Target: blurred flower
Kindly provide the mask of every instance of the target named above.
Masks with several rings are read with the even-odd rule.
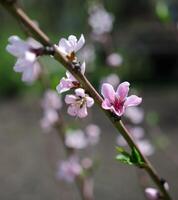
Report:
[[[64,38],[60,39],[58,46],[59,51],[71,61],[75,60],[76,59],[75,54],[76,52],[82,48],[85,43],[85,39],[83,35],[83,33],[78,41],[76,37],[77,36],[71,35],[68,37],[68,40]]]
[[[75,90],[75,95],[66,95],[65,100],[66,104],[69,104],[68,110],[68,114],[72,116],[78,116],[79,118],[83,118],[87,116],[88,115],[87,111],[87,107],[92,107],[94,103],[94,102],[93,98],[90,97],[86,94],[85,93],[84,89],[79,88]]]
[[[94,145],[98,143],[99,142],[101,130],[100,129],[97,125],[93,124],[91,124],[86,127],[86,131],[87,139],[89,144]]]
[[[54,124],[59,120],[59,116],[57,112],[58,111],[56,111],[52,109],[47,109],[49,110],[45,110],[44,113],[44,117],[42,118],[40,123],[42,128],[45,132],[49,132]]]
[[[101,81],[102,85],[105,81],[105,83],[108,83],[114,87],[114,88],[118,86],[120,82],[120,80],[118,76],[118,75],[113,73],[113,74],[108,75],[108,76],[103,78]]]
[[[144,110],[142,108],[134,107],[130,107],[132,108],[128,108],[126,111],[125,116],[130,119],[131,122],[135,124],[138,124],[142,122],[144,118]]]
[[[58,95],[55,91],[51,90],[47,90],[44,95],[44,97],[41,104],[43,109],[45,110],[52,109],[57,110],[61,108],[62,108],[62,102],[60,96],[58,96]]]
[[[17,36],[11,36],[8,40],[10,44],[7,45],[6,50],[11,54],[16,57],[17,57],[17,61],[14,67],[14,71],[22,73],[22,79],[24,82],[31,83],[37,79],[41,71],[41,69],[39,64],[37,61],[37,56],[38,56],[35,50],[36,50],[42,47],[42,45],[36,41],[34,39],[30,38],[26,41],[22,40]]]
[[[84,158],[83,160],[82,158],[81,164],[83,168],[87,170],[88,169],[90,169],[93,165],[93,161],[89,158]]]
[[[145,132],[143,128],[139,126],[135,126],[131,128],[129,128],[129,129],[132,134],[132,135],[136,140],[141,139],[144,137]]]
[[[122,64],[123,60],[123,58],[117,53],[113,53],[111,54],[107,57],[106,61],[108,65],[114,67],[118,67]]]
[[[80,84],[72,74],[68,71],[66,73],[66,77],[67,78],[63,77],[60,82],[57,86],[56,88],[58,92],[58,93],[62,93],[67,91],[71,89],[72,88],[76,88],[80,86]],[[81,66],[81,73],[84,74],[85,72],[85,61]]]
[[[44,95],[44,97],[42,101],[41,105],[43,109],[44,115],[41,121],[41,126],[46,132],[50,131],[53,125],[59,120],[59,116],[58,111],[61,107],[62,109],[62,103],[61,99],[56,92],[51,90],[47,90]]]
[[[89,24],[92,28],[93,33],[97,35],[101,35],[101,34],[110,32],[112,30],[113,26],[114,19],[113,15],[107,12],[103,6],[104,5],[99,4],[97,5],[95,5],[89,8],[89,17],[88,22]]]
[[[118,116],[122,116],[124,113],[126,108],[131,106],[135,106],[139,105],[142,101],[142,98],[135,96],[137,95],[132,95],[128,97],[129,88],[130,84],[128,82],[124,82],[120,84],[115,93],[113,86],[109,84],[105,83],[102,86],[101,92],[104,98],[102,105],[102,108],[107,110],[111,110],[113,112]]]
[[[154,147],[153,146],[149,141],[150,140],[143,139],[145,140],[141,139],[143,140],[137,140],[136,142],[140,150],[144,155],[149,156],[153,155],[154,151]]]
[[[85,45],[85,46],[79,53],[79,57],[81,61],[83,58],[84,58],[87,64],[88,63],[92,63],[95,59],[96,55],[95,57],[95,49],[93,45],[92,44],[89,44]]]
[[[159,194],[158,190],[154,188],[146,188],[145,190],[145,194],[148,199],[151,200],[159,200],[160,195]]]
[[[79,162],[77,157],[71,156],[73,157],[68,158],[68,160],[60,162],[58,167],[57,178],[65,181],[69,183],[71,183],[75,180],[76,176],[79,176],[82,171],[82,168]]]
[[[65,136],[65,142],[66,146],[71,148],[78,149],[82,149],[86,147],[87,145],[87,139],[84,134],[85,133],[80,130],[76,130],[74,131],[68,131]]]

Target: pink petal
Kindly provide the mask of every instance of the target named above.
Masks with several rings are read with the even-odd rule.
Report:
[[[115,98],[115,92],[113,86],[107,83],[105,83],[102,85],[101,92],[102,94],[105,99],[109,99],[107,100],[111,102],[110,103],[114,102]]]
[[[85,39],[83,35],[84,34],[82,34],[78,42],[77,43],[76,47],[75,48],[75,52],[76,52],[82,48],[85,43]]]
[[[68,79],[62,78],[59,84],[58,84],[56,88],[58,92],[58,93],[62,93],[67,91],[71,89],[73,86],[72,82]]]
[[[120,117],[121,116],[125,113],[125,107],[124,106],[122,107],[118,110],[116,110],[112,105],[112,109],[115,114]]]
[[[78,112],[78,108],[76,106],[72,106],[72,105],[68,107],[67,113],[72,116],[76,116]]]
[[[73,95],[66,95],[65,99],[65,103],[68,104],[72,104],[76,102],[77,97]]]
[[[111,105],[109,100],[107,99],[105,99],[102,103],[102,108],[106,110],[110,110],[112,105]]]
[[[94,103],[94,99],[90,97],[86,97],[86,103],[87,107],[92,107]]]
[[[82,108],[81,107],[78,111],[78,114],[77,114],[79,118],[83,118],[87,116],[87,114],[88,116],[87,109],[86,105],[83,105]]]
[[[116,93],[117,97],[121,100],[120,101],[126,100],[125,99],[128,95],[130,83],[128,82],[124,82],[120,84],[117,89]]]
[[[139,105],[142,101],[142,98],[139,97],[135,95],[130,95],[132,96],[129,96],[126,100],[124,104],[125,107],[135,106]]]
[[[80,97],[85,97],[85,93],[84,89],[80,88],[79,88],[75,90],[75,94]]]

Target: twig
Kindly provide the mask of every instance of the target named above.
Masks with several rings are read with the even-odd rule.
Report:
[[[101,109],[101,105],[103,100],[102,98],[90,83],[87,78],[78,71],[76,71],[74,65],[67,60],[59,51],[56,45],[53,45],[48,37],[40,28],[36,26],[33,22],[26,14],[18,5],[15,1],[0,0],[0,2],[12,15],[23,23],[30,31],[36,39],[40,41],[43,45],[47,46],[51,46],[54,47],[54,58],[64,65],[65,68],[80,82],[82,86],[91,96],[99,106]],[[139,153],[142,159],[147,167],[144,168],[158,187],[163,195],[163,199],[167,200],[171,200],[171,198],[168,192],[164,187],[161,181],[161,179],[158,175],[156,171],[151,164],[147,159],[142,153],[134,141],[132,137],[121,121],[119,117],[113,116],[113,112],[107,111],[102,109],[116,128],[123,136],[132,150],[134,147]]]

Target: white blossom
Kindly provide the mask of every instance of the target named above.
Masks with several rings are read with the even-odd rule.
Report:
[[[83,46],[85,43],[85,39],[82,33],[81,36],[78,41],[76,37],[77,36],[71,35],[67,38],[69,39],[61,38],[63,39],[60,39],[58,46],[57,46],[60,52],[70,60],[72,61],[76,59],[75,56],[76,52],[80,50]]]
[[[24,82],[31,83],[35,81],[38,78],[41,71],[41,69],[39,64],[37,61],[37,56],[35,52],[35,49],[41,48],[43,46],[41,44],[34,40],[35,39],[30,38],[26,41],[25,41],[21,39],[17,36],[12,36],[8,39],[9,43],[6,48],[7,51],[14,56],[17,57],[17,61],[15,65],[14,66],[14,71],[17,72],[22,73],[22,79]]]
[[[112,14],[107,12],[103,6],[104,5],[99,4],[98,5],[92,6],[89,10],[89,17],[88,22],[89,24],[92,28],[93,33],[97,35],[101,35],[101,34],[110,32],[112,30],[113,26],[114,18]]]
[[[82,149],[86,147],[87,147],[87,138],[85,136],[84,132],[83,132],[80,130],[77,130],[73,131],[68,131],[65,136],[65,145],[68,147],[76,149]]]

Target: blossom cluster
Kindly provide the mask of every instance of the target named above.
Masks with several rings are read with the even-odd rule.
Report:
[[[65,144],[68,148],[76,150],[86,149],[89,145],[95,145],[99,142],[100,136],[100,129],[97,125],[93,124],[91,124],[86,127],[85,132],[81,130],[70,130],[66,132],[65,137]],[[57,177],[58,179],[63,180],[70,183],[74,181],[76,177],[80,175],[83,171],[88,169],[92,167],[92,160],[89,158],[85,158],[80,161],[80,160],[76,153],[67,158],[67,160],[60,161],[58,164]]]
[[[41,120],[41,127],[46,131],[44,132],[49,132],[53,127],[60,119],[59,120],[59,115],[58,113],[59,111],[62,107],[62,101],[60,97],[58,96],[57,92],[56,92],[52,90],[47,90],[44,95],[44,97],[41,103],[41,106],[43,110],[44,114],[43,118]]]

